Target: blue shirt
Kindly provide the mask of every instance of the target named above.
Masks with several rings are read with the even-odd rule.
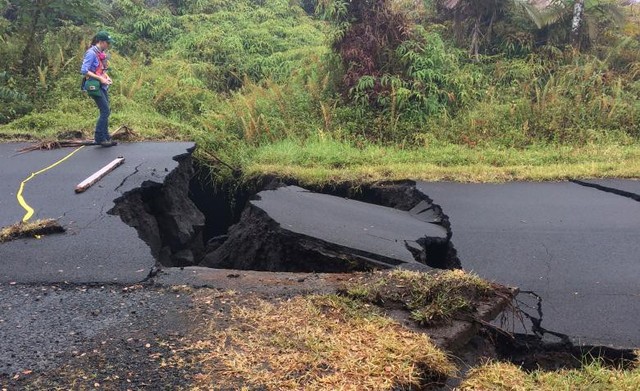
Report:
[[[99,60],[97,54],[99,50],[96,46],[93,46],[87,50],[84,56],[83,62],[81,68],[81,74],[86,76],[87,72],[90,71],[95,73],[98,68],[99,64]]]
[[[81,74],[85,76],[88,71],[95,73],[99,67],[100,61],[97,54],[100,50],[97,46],[93,46],[87,50],[84,56],[83,61],[81,68]],[[110,86],[106,84],[101,84],[101,88],[107,92]],[[82,87],[83,91],[85,88],[86,78],[83,79]]]

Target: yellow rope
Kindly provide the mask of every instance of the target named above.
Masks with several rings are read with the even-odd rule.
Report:
[[[31,174],[28,178],[21,182],[17,195],[17,199],[19,203],[22,207],[27,212],[21,221],[26,222],[34,215],[34,209],[29,206],[25,201],[22,195],[24,188],[25,184],[36,176],[53,168],[65,161],[75,154],[75,153],[84,148],[84,146],[81,146],[60,160],[49,166],[41,170]]]

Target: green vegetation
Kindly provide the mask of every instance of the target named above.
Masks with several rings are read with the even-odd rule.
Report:
[[[196,140],[200,146],[198,154],[222,178],[233,172],[216,163],[221,160],[250,176],[271,173],[293,176],[308,182],[413,178],[475,181],[546,180],[593,176],[634,177],[640,170],[640,65],[638,6],[619,7],[613,0],[587,1],[578,32],[572,32],[573,1],[558,2],[551,8],[542,11],[522,1],[483,1],[323,0],[201,0],[188,2],[177,0],[95,0],[78,2],[10,0],[0,3],[0,135],[6,139],[55,139],[59,133],[80,129],[90,138],[97,113],[92,101],[79,92],[79,66],[87,44],[98,29],[107,28],[116,38],[111,60],[113,128],[126,124],[144,139]]]
[[[513,390],[538,390],[542,391],[561,390],[591,390],[595,391],[614,390],[636,390],[640,381],[640,369],[636,366],[632,369],[625,370],[606,366],[601,361],[597,360],[578,370],[563,370],[550,372],[538,371],[527,373],[513,364],[494,362],[472,369],[460,388],[465,391],[478,390],[498,390],[502,391]]]
[[[409,178],[427,180],[450,180],[470,182],[497,182],[517,180],[560,180],[579,177],[600,177],[604,176],[628,178],[637,177],[640,169],[640,148],[635,142],[627,145],[610,142],[592,142],[582,145],[538,143],[524,148],[515,148],[491,144],[479,147],[455,144],[427,138],[423,147],[406,147],[368,143],[352,144],[330,138],[301,140],[285,140],[257,147],[242,162],[246,176],[254,176],[268,173],[297,178],[303,183],[312,184],[345,181],[373,181],[385,179],[398,180]]]

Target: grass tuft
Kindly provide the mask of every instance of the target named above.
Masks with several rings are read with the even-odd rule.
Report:
[[[444,323],[463,313],[468,313],[474,310],[474,302],[481,298],[486,297],[496,290],[491,284],[472,274],[459,270],[446,271],[437,273],[425,273],[398,270],[388,273],[379,273],[372,279],[350,284],[345,291],[347,297],[365,302],[387,307],[398,307],[411,311],[411,318],[419,324],[425,326],[432,326]]]
[[[549,372],[539,370],[528,373],[510,363],[492,362],[472,369],[461,386],[461,390],[519,390],[528,391],[581,390],[598,391],[613,390],[628,391],[637,390],[640,383],[640,367],[636,366],[632,369],[626,370],[608,367],[601,361],[597,360],[587,364],[580,369],[565,370]]]

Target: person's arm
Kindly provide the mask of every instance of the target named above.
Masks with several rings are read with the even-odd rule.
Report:
[[[97,66],[96,62],[99,61],[96,55],[92,50],[88,50],[85,54],[81,68],[81,74],[99,80],[103,84],[111,84],[110,78],[98,75],[94,72],[90,70],[92,69],[96,70]]]
[[[98,80],[103,84],[111,84],[112,82],[109,76],[105,74],[104,74],[101,76],[98,75],[93,72],[89,71],[88,70],[85,74],[85,75]]]

